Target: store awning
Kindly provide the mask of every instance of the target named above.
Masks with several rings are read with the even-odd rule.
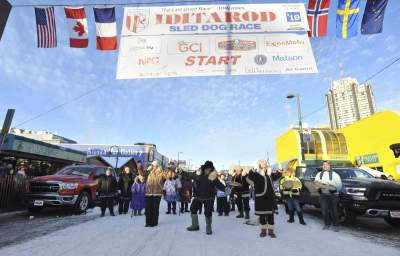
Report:
[[[32,139],[12,134],[8,134],[1,148],[1,154],[3,155],[22,158],[47,161],[52,161],[76,163],[82,163],[86,161],[86,155],[82,152],[66,148]]]

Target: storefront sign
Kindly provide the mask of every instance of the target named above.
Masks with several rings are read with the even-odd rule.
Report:
[[[307,34],[283,33],[279,34],[243,34],[225,35],[169,36],[165,35],[150,37],[134,36],[121,38],[120,48],[117,71],[117,79],[154,78],[165,77],[198,76],[243,75],[270,74],[316,73],[317,69],[310,43]]]
[[[293,4],[242,4],[181,6],[151,7],[126,7],[124,14],[122,32],[122,36],[142,36],[147,35],[156,36],[160,35],[205,34],[248,33],[279,32],[308,31],[307,17],[304,4],[297,3]]]
[[[74,152],[70,150],[59,147],[54,145],[48,144],[41,142],[13,135],[8,135],[5,142],[2,147],[2,150],[7,151],[13,151],[26,153],[28,154],[41,156],[76,162],[85,162],[85,155],[78,152]]]
[[[356,163],[359,167],[360,166],[364,164],[372,164],[379,163],[379,157],[377,153],[372,153],[374,154],[369,154],[361,156],[356,156]]]

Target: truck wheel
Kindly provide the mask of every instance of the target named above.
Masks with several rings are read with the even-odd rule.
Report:
[[[386,217],[385,220],[388,224],[394,227],[400,227],[400,219],[396,219],[388,217]]]
[[[86,211],[90,206],[91,202],[90,201],[90,196],[88,192],[84,191],[79,195],[79,196],[76,203],[75,207],[77,211],[77,212],[81,213]]]

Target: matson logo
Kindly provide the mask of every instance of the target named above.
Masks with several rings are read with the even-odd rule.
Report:
[[[302,61],[304,59],[303,56],[297,55],[298,56],[282,55],[275,55],[271,57],[274,62],[285,62],[298,61]]]
[[[170,25],[183,24],[194,24],[213,23],[252,22],[271,22],[275,21],[277,17],[275,13],[268,11],[262,11],[258,12],[254,11],[247,11],[245,12],[206,12],[192,13],[170,14],[156,14],[155,19],[157,24],[166,24]]]

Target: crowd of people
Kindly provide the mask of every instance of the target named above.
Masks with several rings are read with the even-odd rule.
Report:
[[[137,161],[137,169],[133,173],[129,167],[125,167],[118,180],[112,175],[111,169],[107,170],[105,176],[99,178],[98,195],[100,199],[101,217],[105,216],[106,209],[108,208],[111,216],[115,216],[114,211],[114,205],[115,195],[118,194],[118,214],[127,214],[131,209],[131,217],[145,215],[145,227],[153,227],[158,226],[160,204],[163,198],[167,205],[167,214],[177,214],[190,213],[191,225],[187,227],[188,231],[200,231],[199,220],[199,214],[204,213],[206,224],[206,234],[211,235],[215,200],[217,216],[227,216],[237,208],[238,212],[237,218],[250,219],[250,199],[254,198],[254,214],[258,216],[258,221],[260,229],[259,237],[267,237],[276,238],[274,216],[277,212],[277,205],[273,178],[268,171],[269,167],[267,161],[261,159],[258,163],[258,168],[246,171],[239,167],[235,169],[232,175],[223,172],[218,173],[211,161],[206,161],[197,172],[185,172],[176,169],[173,163],[169,163],[167,169],[163,170],[157,161],[152,162],[148,169],[144,169],[141,162]],[[341,181],[339,176],[330,170],[329,162],[324,162],[322,171],[316,175],[316,180],[331,185],[330,189],[320,189],[322,207],[325,224],[324,229],[328,229],[332,224],[334,231],[338,231],[338,218],[337,209],[338,192],[341,188]],[[279,189],[282,195],[288,217],[288,223],[295,223],[295,214],[297,214],[300,225],[306,225],[299,199],[302,183],[295,175],[294,170],[289,168],[283,171],[278,178]]]

